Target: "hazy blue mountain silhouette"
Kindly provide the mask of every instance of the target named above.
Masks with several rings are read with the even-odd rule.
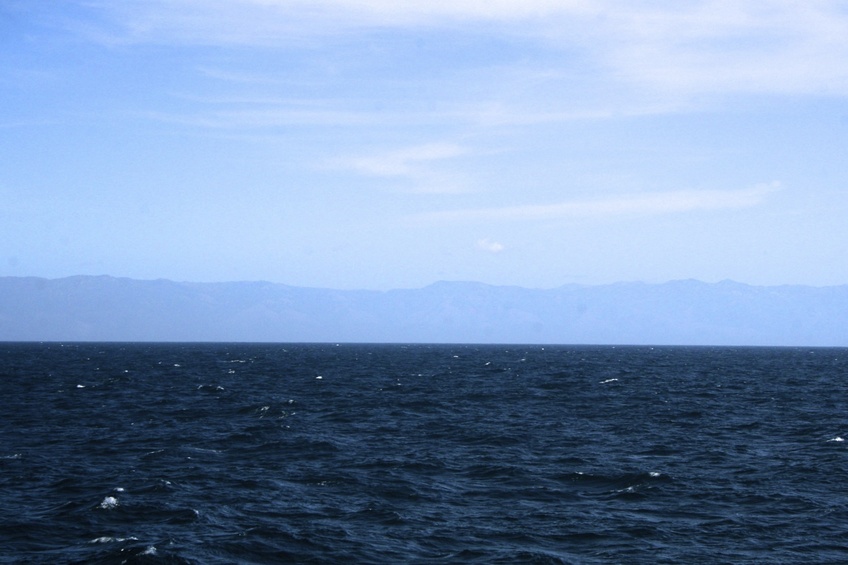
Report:
[[[501,343],[773,345],[848,345],[848,285],[828,287],[790,286],[752,286],[729,281],[712,284],[689,280],[659,284],[627,283],[593,286],[571,285],[545,290],[464,282],[439,282],[423,288],[382,291],[352,291],[296,287],[265,282],[187,283],[164,280],[146,281],[104,276],[78,276],[66,278],[0,277],[0,341],[213,341]]]

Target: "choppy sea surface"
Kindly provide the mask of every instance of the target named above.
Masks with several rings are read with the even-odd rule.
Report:
[[[413,345],[168,344],[0,344],[0,563],[653,563],[848,563],[848,431],[848,349]]]

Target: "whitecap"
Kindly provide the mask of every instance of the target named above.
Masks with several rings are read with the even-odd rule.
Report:
[[[827,441],[829,442],[843,442],[845,441],[844,438],[840,437],[841,436],[837,436],[829,440]]]
[[[155,547],[151,545],[145,549],[146,550],[142,552],[138,555],[156,555],[157,551]]]
[[[104,500],[100,503],[99,507],[103,509],[113,509],[119,505],[118,500],[114,497],[108,496],[103,499]]]
[[[203,448],[190,446],[185,449],[195,452],[199,453],[212,454],[220,454],[222,451],[215,449]]]
[[[611,379],[607,379],[600,382],[600,384],[604,384],[617,381],[620,380],[617,378],[609,378]]]
[[[133,535],[127,538],[104,536],[103,536],[90,540],[89,544],[90,543],[106,543],[117,542],[132,541],[136,541],[139,539]]]

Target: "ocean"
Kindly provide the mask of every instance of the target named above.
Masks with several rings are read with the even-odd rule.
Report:
[[[196,344],[5,343],[0,352],[0,563],[843,563],[848,561],[848,370],[848,348],[647,347],[492,345]]]

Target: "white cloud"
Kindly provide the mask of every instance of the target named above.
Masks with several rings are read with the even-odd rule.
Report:
[[[762,204],[768,195],[780,188],[780,183],[775,182],[738,190],[686,190],[625,195],[600,199],[567,201],[550,204],[514,206],[510,207],[452,210],[418,215],[414,218],[420,221],[516,221],[590,217],[613,217],[627,215],[639,215],[643,216],[677,214],[702,210],[722,210],[748,208]]]
[[[492,240],[488,238],[484,238],[477,241],[476,247],[481,250],[492,253],[498,253],[502,252],[505,248],[505,246],[498,242]]]

